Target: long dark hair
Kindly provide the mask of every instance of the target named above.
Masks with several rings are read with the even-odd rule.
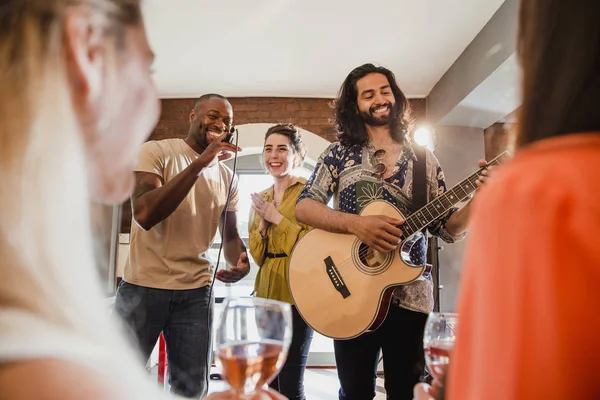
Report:
[[[368,136],[365,124],[360,117],[358,113],[358,106],[357,102],[358,94],[356,84],[358,80],[371,73],[379,73],[386,76],[395,99],[395,104],[390,121],[390,127],[392,138],[398,142],[402,142],[412,129],[414,121],[411,115],[411,108],[409,102],[404,94],[400,89],[392,72],[386,68],[368,63],[358,67],[351,71],[341,86],[338,97],[334,102],[334,108],[333,115],[335,123],[335,127],[338,133],[338,139],[342,145],[347,146],[363,145],[368,141]]]
[[[575,2],[569,2],[562,0],[522,0],[519,20],[518,53],[523,73],[522,89],[523,99],[519,113],[518,134],[516,142],[517,147],[522,147],[538,140],[570,133],[600,131],[600,24],[598,20],[600,13],[600,2],[596,0],[579,0]]]

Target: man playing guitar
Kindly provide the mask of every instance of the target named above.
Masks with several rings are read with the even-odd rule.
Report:
[[[384,200],[394,205],[405,215],[412,213],[412,170],[418,154],[425,156],[426,195],[428,202],[445,191],[446,186],[442,169],[433,153],[425,149],[415,149],[408,136],[412,128],[409,103],[397,84],[393,73],[385,68],[366,64],[353,70],[343,83],[334,112],[339,141],[330,145],[322,154],[313,173],[298,199],[295,215],[298,221],[328,232],[352,234],[365,244],[380,252],[388,252],[396,248],[401,238],[403,221],[380,215],[359,216],[362,208],[372,200]],[[428,313],[433,310],[433,284],[429,277],[395,289],[391,307],[383,324],[376,330],[348,340],[334,340],[336,362],[341,388],[339,394],[340,400],[366,400],[375,397],[375,379],[380,350],[384,356],[385,387],[388,399],[412,399],[413,389],[424,369],[423,332]],[[428,231],[448,243],[464,238],[467,230],[467,221],[470,207],[468,202],[462,209],[452,208],[427,227]],[[424,235],[412,248],[411,259],[416,265],[426,262],[427,239]],[[329,208],[326,203],[334,196],[334,209]],[[485,178],[485,173],[477,183],[478,187]]]

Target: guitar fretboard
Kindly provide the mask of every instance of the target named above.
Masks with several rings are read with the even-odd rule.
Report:
[[[489,166],[499,165],[502,159],[509,154],[505,151],[459,183],[450,190],[439,196],[420,209],[410,215],[402,226],[404,235],[407,238],[418,232],[443,215],[450,209],[457,204],[466,199],[477,189],[476,181]]]

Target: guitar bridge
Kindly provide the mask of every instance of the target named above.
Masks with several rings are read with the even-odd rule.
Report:
[[[327,257],[324,261],[326,266],[326,271],[333,285],[338,292],[345,298],[349,297],[350,295],[349,289],[347,287],[340,274],[331,257]]]

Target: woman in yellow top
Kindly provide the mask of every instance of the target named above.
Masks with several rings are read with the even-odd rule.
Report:
[[[255,283],[256,296],[285,302],[292,304],[293,320],[293,336],[286,361],[279,374],[270,385],[291,400],[305,400],[303,380],[310,345],[313,335],[313,331],[302,318],[294,306],[288,284],[289,256],[296,242],[310,228],[296,221],[294,214],[296,201],[306,182],[304,178],[295,176],[292,171],[301,165],[306,152],[298,128],[291,124],[274,125],[266,132],[263,153],[264,165],[273,178],[274,184],[262,192],[252,194],[253,209],[251,213],[249,233],[249,249],[254,260],[260,268]]]

